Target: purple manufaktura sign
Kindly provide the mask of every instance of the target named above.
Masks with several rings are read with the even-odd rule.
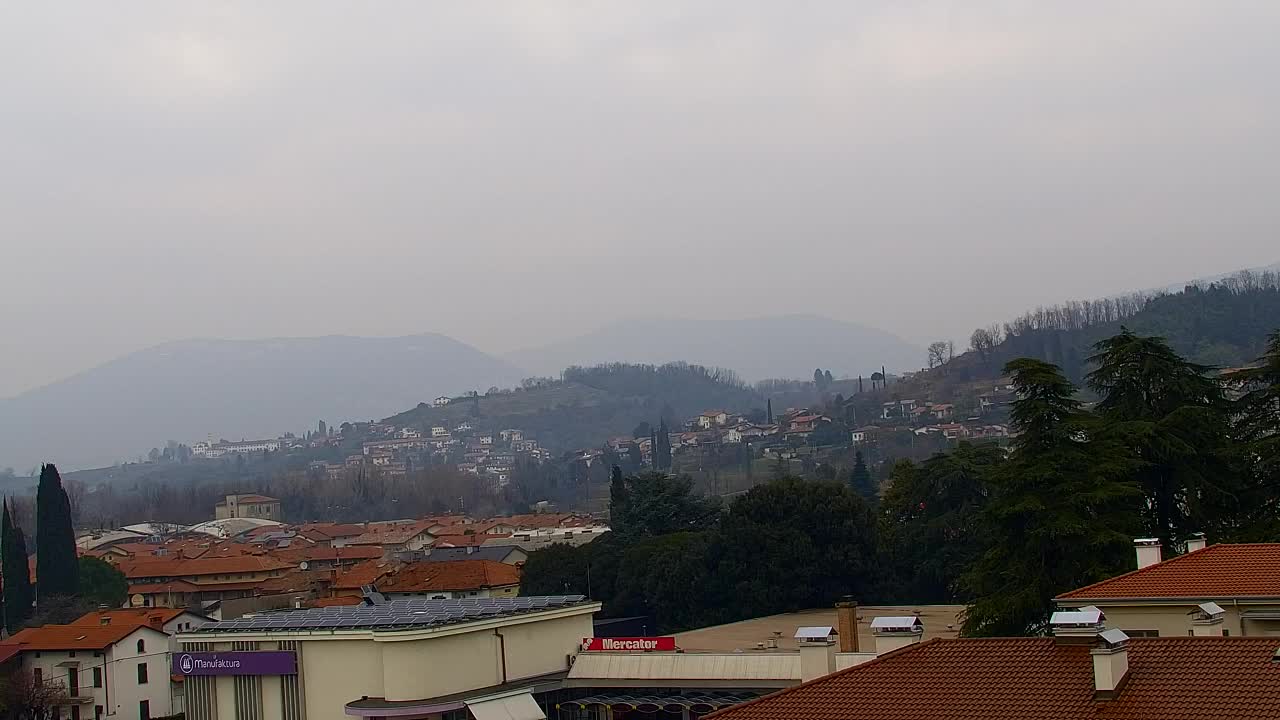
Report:
[[[173,674],[186,676],[263,675],[286,675],[297,674],[296,654],[291,651],[235,651],[231,652],[199,652],[173,653]]]

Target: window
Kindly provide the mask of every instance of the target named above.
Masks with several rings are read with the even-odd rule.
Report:
[[[80,720],[80,707],[77,705],[72,705],[71,710],[71,720]]]
[[[92,682],[94,688],[102,688],[102,668],[98,667],[94,667],[92,670]]]
[[[1227,638],[1230,634],[1229,629],[1224,628],[1223,631],[1223,636]]]
[[[145,652],[145,640],[141,638],[137,640],[136,647],[138,653],[141,653]]]
[[[137,667],[137,680],[138,684],[148,684],[148,668],[147,663],[143,663],[139,663]]]
[[[34,681],[37,685],[43,683],[43,668],[37,667],[33,669],[33,677]]]
[[[151,716],[150,715],[149,700],[144,700],[139,702],[139,720],[150,720]]]
[[[1158,630],[1126,630],[1122,631],[1131,638],[1158,638],[1160,635]]]
[[[95,705],[94,710],[94,716],[95,720],[101,720],[103,713],[103,706],[99,705]]]

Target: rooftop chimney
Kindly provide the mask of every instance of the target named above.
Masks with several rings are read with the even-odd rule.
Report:
[[[875,637],[876,646],[875,650],[877,655],[882,655],[920,642],[924,630],[923,625],[917,616],[906,616],[904,617],[875,617],[871,624],[872,631]]]
[[[1127,645],[1129,638],[1124,632],[1118,629],[1109,629],[1098,634],[1096,647],[1091,650],[1095,683],[1095,699],[1104,700],[1115,699],[1127,678],[1128,666]]]
[[[835,660],[836,636],[834,629],[828,626],[821,627],[799,627],[794,637],[800,649],[801,671],[801,682],[808,682],[832,673],[836,670]]]
[[[857,602],[846,596],[842,601],[836,604],[837,612],[837,627],[840,653],[846,653],[860,652],[858,647],[859,641],[857,623]]]
[[[1210,601],[1198,605],[1196,609],[1191,611],[1192,619],[1192,635],[1199,637],[1223,637],[1223,627],[1225,616],[1225,610],[1216,603]]]
[[[1186,542],[1186,552],[1189,553],[1204,549],[1207,545],[1206,533],[1198,532],[1191,535]]]
[[[1140,538],[1134,540],[1134,544],[1137,558],[1137,568],[1142,569],[1162,562],[1162,547],[1159,539],[1153,538]]]
[[[1105,614],[1095,606],[1087,606],[1077,610],[1053,612],[1050,619],[1050,627],[1058,645],[1093,645],[1104,630]]]

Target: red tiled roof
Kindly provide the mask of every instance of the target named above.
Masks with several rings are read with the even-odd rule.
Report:
[[[347,541],[349,545],[393,545],[404,544],[414,537],[427,531],[434,523],[427,521],[417,521],[408,523],[394,524],[371,524],[368,531],[361,535]]]
[[[226,557],[177,558],[159,557],[137,558],[119,561],[116,566],[128,578],[179,577],[225,574],[268,572],[293,567],[290,563],[273,558],[254,555],[239,555]]]
[[[719,720],[1091,720],[1248,720],[1280,717],[1280,664],[1272,660],[1280,639],[1272,638],[1135,638],[1129,642],[1129,671],[1125,682],[1113,700],[1096,700],[1092,660],[1089,646],[1056,644],[1054,638],[935,639],[888,654],[870,662],[707,716]]]
[[[356,596],[344,596],[340,597],[336,597],[318,598],[308,601],[307,605],[311,607],[352,606],[362,604],[363,598]]]
[[[336,589],[358,589],[362,586],[371,584],[398,567],[397,563],[390,561],[371,560],[359,563],[336,575],[332,587]]]
[[[519,569],[512,565],[489,560],[459,560],[455,561],[435,562],[428,561],[411,563],[375,583],[379,592],[400,593],[471,590],[517,585],[519,581]]]
[[[455,547],[478,546],[489,540],[506,538],[511,537],[511,533],[485,533],[483,534],[459,535],[444,535],[436,536],[433,547]]]
[[[73,621],[71,625],[97,627],[104,626],[103,619],[107,618],[110,622],[104,625],[133,624],[155,624],[162,625],[189,611],[179,608],[155,608],[136,608],[101,610],[90,612]]]
[[[173,580],[173,581],[153,583],[138,583],[129,585],[129,595],[140,594],[144,595],[151,594],[176,593],[181,594],[186,593],[199,592],[206,589],[185,580]]]
[[[144,623],[128,623],[126,624],[92,627],[77,625],[49,625],[21,630],[0,645],[16,645],[22,650],[101,650],[121,640],[140,628],[147,627]]]
[[[382,547],[377,545],[361,545],[336,548],[327,546],[310,546],[294,548],[279,549],[272,552],[271,556],[295,565],[303,561],[350,562],[381,558],[384,552]]]
[[[337,538],[354,537],[364,534],[365,529],[359,525],[334,523],[308,523],[299,527],[298,534],[313,540],[325,540]]]
[[[1280,543],[1260,544],[1218,544],[1060,595],[1057,600],[1063,601],[1129,598],[1192,598],[1196,599],[1260,597],[1280,599]]]

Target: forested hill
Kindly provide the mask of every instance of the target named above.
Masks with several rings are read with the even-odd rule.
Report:
[[[453,427],[462,422],[482,423],[487,428],[519,428],[546,447],[555,451],[597,446],[612,437],[628,435],[643,421],[655,426],[664,419],[673,428],[685,419],[713,407],[737,413],[764,408],[765,400],[731,371],[684,363],[653,365],[616,363],[589,367],[570,367],[562,373],[561,379],[531,379],[512,390],[494,390],[473,398],[456,398],[446,407],[434,407],[425,403],[384,421],[399,426],[414,426],[425,430],[435,425]]]
[[[1251,363],[1262,354],[1268,334],[1280,328],[1280,274],[1274,272],[1242,273],[1204,285],[1190,285],[1175,293],[1140,294],[1040,308],[1010,322],[975,331],[971,350],[937,371],[955,380],[972,380],[997,375],[1005,363],[1017,357],[1034,357],[1060,365],[1071,379],[1079,382],[1088,371],[1088,361],[1096,342],[1116,334],[1122,326],[1142,335],[1164,336],[1175,350],[1191,361],[1217,367],[1233,367]]]

